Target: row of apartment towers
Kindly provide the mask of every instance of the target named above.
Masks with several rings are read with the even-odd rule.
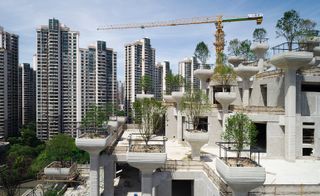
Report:
[[[76,138],[78,125],[92,105],[103,106],[109,105],[112,112],[123,109],[126,115],[130,115],[136,94],[143,93],[140,84],[141,76],[150,76],[152,84],[149,94],[154,94],[157,99],[161,99],[166,92],[166,76],[171,73],[169,61],[155,64],[155,49],[151,47],[150,39],[144,38],[133,43],[125,45],[125,84],[117,83],[117,53],[111,48],[107,48],[105,41],[98,41],[87,48],[79,48],[79,32],[71,30],[56,19],[49,19],[49,24],[37,27],[36,53],[33,57],[33,68],[27,63],[19,64],[19,36],[5,31],[1,26],[0,28],[0,139],[17,135],[21,126],[35,121],[37,130],[37,137],[42,140],[46,140],[59,133],[66,133]],[[199,80],[193,77],[193,70],[199,68],[199,64],[194,57],[179,63],[179,73],[195,88],[199,88]]]

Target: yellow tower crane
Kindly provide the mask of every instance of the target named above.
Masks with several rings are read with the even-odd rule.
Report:
[[[187,25],[198,24],[203,24],[214,23],[216,27],[215,37],[215,41],[214,45],[216,49],[216,54],[219,54],[223,52],[225,43],[224,37],[225,35],[223,29],[223,23],[228,22],[233,22],[248,21],[255,20],[258,25],[262,23],[263,18],[263,14],[249,14],[245,17],[239,17],[223,18],[223,16],[219,16],[199,17],[191,18],[165,21],[153,22],[144,23],[124,24],[108,25],[96,28],[98,29],[96,30],[104,30],[123,29],[127,29],[142,28],[140,29],[149,28],[169,26]]]

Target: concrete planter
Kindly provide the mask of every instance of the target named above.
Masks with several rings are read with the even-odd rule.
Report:
[[[253,189],[262,185],[263,185],[264,182],[266,178],[266,173],[265,168],[261,167],[231,167],[225,164],[225,162],[218,158],[216,160],[216,167],[217,171],[226,183],[232,188],[234,196],[243,196],[248,195],[248,192]]]
[[[136,94],[136,98],[138,99],[142,99],[147,98],[147,99],[154,98],[154,95],[152,94]]]
[[[71,174],[73,165],[69,166],[71,167],[65,168],[54,167],[52,166],[59,162],[55,161],[51,163],[46,167],[44,169],[44,174],[50,176],[61,176],[61,175],[65,176]]]
[[[177,91],[173,91],[175,92],[172,92],[172,98],[173,98],[175,102],[179,103],[181,100],[184,94],[184,92]]]
[[[228,62],[232,64],[232,66],[233,64],[235,68],[236,67],[242,62],[245,60],[243,57],[237,56],[231,56],[228,58]]]
[[[267,42],[263,42],[261,43],[256,43],[252,44],[250,49],[256,54],[257,58],[263,58],[266,52],[269,48],[269,46]]]
[[[207,132],[202,132],[200,131],[196,132],[192,132],[186,131],[185,134],[185,138],[187,142],[188,142],[191,147],[192,153],[192,159],[195,160],[200,160],[200,151],[202,146],[208,143],[209,139],[209,136]]]
[[[207,81],[212,76],[213,72],[213,70],[209,69],[198,69],[194,71],[194,76],[196,77],[202,81]]]
[[[243,79],[249,79],[249,78],[259,72],[258,67],[249,66],[245,66],[241,65],[240,66],[234,69],[234,70],[238,76],[242,78]]]
[[[219,93],[215,93],[215,99],[221,104],[224,111],[227,111],[228,110],[228,106],[236,99],[236,94],[233,92],[217,92]]]
[[[126,123],[127,119],[127,117],[123,116],[117,116],[116,118],[117,120],[121,125]]]
[[[99,153],[107,147],[108,137],[106,138],[76,138],[76,146],[80,149],[86,151],[90,153],[97,154]]]
[[[163,166],[166,161],[167,157],[167,154],[165,153],[154,153],[136,152],[128,152],[127,155],[127,161],[130,165],[139,169],[143,172],[153,172],[153,170],[154,170],[162,166]]]
[[[168,103],[172,102],[170,103],[175,102],[174,98],[171,96],[173,95],[163,95],[163,100],[166,102],[170,102]]]

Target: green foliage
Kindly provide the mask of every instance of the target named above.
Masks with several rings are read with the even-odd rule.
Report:
[[[222,87],[224,93],[226,88],[226,87],[232,84],[233,80],[234,82],[236,78],[236,74],[235,71],[234,71],[232,66],[220,64],[215,67],[214,72],[212,78],[216,83]]]
[[[145,94],[146,94],[152,91],[152,80],[150,76],[149,75],[145,75],[141,77],[140,83],[141,87]]]
[[[186,113],[188,120],[192,125],[195,131],[198,127],[200,118],[203,113],[208,111],[210,110],[210,106],[208,96],[201,90],[195,90],[192,92],[190,91],[186,93],[185,94],[182,98],[181,103],[181,109]]]
[[[101,127],[108,122],[108,114],[110,113],[110,109],[107,109],[108,106],[104,107],[99,106],[95,105],[92,105],[88,111],[86,113],[85,118],[81,121],[82,126],[87,127],[95,127],[93,128]]]
[[[210,56],[209,50],[207,45],[206,45],[203,41],[198,43],[194,52],[195,57],[200,60],[203,66],[205,65],[207,61]]]
[[[276,26],[277,30],[276,32],[278,37],[283,37],[287,40],[288,44],[288,48],[291,52],[292,48],[292,42],[294,41],[298,41],[314,34],[315,30],[316,23],[308,19],[301,19],[297,11],[293,10],[288,10],[290,11],[285,12],[282,18],[278,20]]]
[[[253,33],[253,38],[261,43],[266,37],[267,35],[267,31],[263,28],[256,28]]]
[[[161,127],[161,123],[166,110],[165,106],[162,105],[162,102],[158,101],[153,98],[149,99],[147,98],[143,98],[145,99],[140,99],[135,101],[133,105],[134,107],[135,119],[135,123],[139,124],[140,129],[139,130],[141,136],[145,142],[147,147],[149,141],[154,133],[157,133]]]
[[[254,123],[250,120],[248,116],[242,113],[235,113],[237,114],[233,115],[227,119],[226,128],[225,132],[222,133],[222,139],[227,140],[225,141],[235,142],[234,146],[237,151],[237,158],[239,161],[239,158],[241,154],[241,152],[246,145],[254,145],[256,141],[257,131]]]
[[[61,165],[63,165],[65,161],[71,161],[73,158],[73,152],[76,151],[77,147],[76,146],[73,138],[67,135],[63,134],[59,134],[55,136],[47,143],[46,149],[47,155],[50,160],[53,160],[60,161]]]
[[[171,91],[179,90],[179,87],[182,87],[184,84],[184,80],[183,76],[179,75],[180,74],[175,75],[171,73],[169,73],[168,75],[167,73],[166,79],[165,77],[167,87],[166,92],[166,94],[170,94],[173,92]]]
[[[246,40],[241,41],[237,39],[234,39],[229,42],[228,51],[229,51],[229,55],[241,56],[247,59],[247,60],[251,60],[254,59],[254,53],[250,50],[251,42],[252,41]]]

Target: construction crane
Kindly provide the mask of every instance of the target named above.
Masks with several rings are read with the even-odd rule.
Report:
[[[127,29],[142,28],[140,29],[149,28],[160,27],[171,26],[188,25],[199,24],[203,24],[214,23],[216,27],[215,37],[215,41],[214,45],[216,49],[216,54],[218,54],[222,53],[224,49],[225,41],[224,39],[225,35],[223,29],[223,23],[228,22],[252,21],[256,21],[258,25],[262,23],[263,18],[263,14],[249,14],[245,17],[239,17],[223,18],[223,16],[196,17],[195,18],[183,19],[165,21],[153,22],[144,23],[124,24],[108,25],[96,28],[98,29],[96,30],[106,30],[123,29]]]

